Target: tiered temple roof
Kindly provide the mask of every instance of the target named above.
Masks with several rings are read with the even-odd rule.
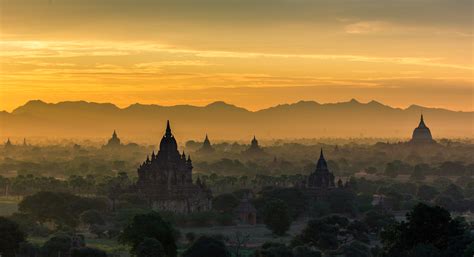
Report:
[[[306,186],[309,188],[334,188],[335,186],[335,181],[334,175],[330,172],[328,168],[327,163],[324,157],[323,151],[321,148],[320,156],[316,166],[316,170],[312,173],[309,175]]]

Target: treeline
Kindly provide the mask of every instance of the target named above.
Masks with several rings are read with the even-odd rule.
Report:
[[[440,207],[421,204],[417,204],[407,213],[404,221],[399,222],[390,213],[379,210],[370,211],[353,220],[340,215],[331,215],[310,219],[302,230],[290,239],[289,244],[278,240],[268,242],[254,249],[249,256],[258,257],[309,257],[322,256],[395,257],[404,256],[413,257],[428,256],[433,257],[472,256],[474,252],[474,238],[470,231],[470,225],[462,218],[453,218],[448,211]],[[176,227],[157,212],[148,211],[132,215],[122,224],[114,237],[117,242],[127,247],[133,256],[142,257],[156,256],[161,257],[192,257],[207,256],[220,257],[243,256],[251,239],[247,236],[237,233],[232,237],[217,235],[212,236],[187,233],[184,237]],[[28,232],[25,232],[17,217],[5,218],[0,216],[0,255],[8,257],[52,256],[91,257],[115,256],[101,250],[88,247],[84,237],[72,230],[68,231],[62,226],[41,246],[27,241]],[[277,238],[286,234],[289,225],[283,222],[288,216],[288,208],[282,201],[274,200],[266,203],[266,209],[273,211],[265,214],[265,223]],[[70,222],[56,220],[57,217],[39,215],[34,209],[25,208],[32,203],[24,202],[21,209],[26,215],[31,215],[39,222],[53,221],[61,224]],[[72,199],[62,193],[42,193],[33,197],[44,197],[51,200],[56,197],[72,200],[73,203],[62,202],[65,208],[85,199]],[[91,220],[94,215],[82,214],[80,219]],[[98,212],[98,205],[87,212]],[[282,219],[274,219],[277,215]]]

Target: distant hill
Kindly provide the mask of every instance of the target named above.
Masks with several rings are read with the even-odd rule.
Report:
[[[362,137],[395,137],[408,138],[418,124],[420,113],[424,114],[425,120],[435,138],[448,137],[473,137],[474,112],[457,112],[443,109],[429,108],[413,105],[406,109],[394,108],[375,101],[361,103],[353,99],[348,102],[321,104],[311,101],[303,101],[291,104],[284,104],[253,112],[224,102],[217,102],[201,107],[187,105],[167,106],[134,104],[122,109],[110,103],[95,103],[80,101],[51,104],[38,100],[31,101],[11,112],[0,112],[0,131],[2,137],[25,137],[42,136],[59,138],[63,137],[100,138],[107,139],[115,128],[121,138],[156,143],[162,136],[167,118],[171,121],[173,131],[179,140],[195,139],[202,140],[206,132],[212,139],[250,139],[254,134],[259,138],[269,139],[274,138]]]

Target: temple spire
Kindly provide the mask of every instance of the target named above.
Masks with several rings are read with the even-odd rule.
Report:
[[[321,147],[320,153],[320,157],[318,158],[323,159],[324,159],[323,150]]]
[[[171,131],[170,124],[169,120],[167,120],[167,124],[166,133],[165,132],[166,137],[170,137],[172,135]]]
[[[423,114],[421,114],[420,120],[419,127],[426,127],[425,123],[424,122]]]

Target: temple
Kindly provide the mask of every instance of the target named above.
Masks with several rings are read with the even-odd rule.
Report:
[[[117,135],[116,131],[114,129],[114,131],[111,138],[109,139],[107,144],[103,146],[106,147],[116,147],[121,146],[121,142]]]
[[[435,143],[435,140],[433,140],[431,133],[429,128],[425,125],[423,115],[421,115],[420,122],[417,128],[414,129],[413,133],[412,138],[409,143],[418,144],[424,144]]]
[[[210,153],[214,152],[214,149],[211,144],[207,134],[206,134],[202,147],[198,150],[200,154],[201,153]]]
[[[211,210],[211,205],[212,193],[199,178],[193,184],[192,171],[193,168],[190,156],[186,157],[185,153],[179,154],[177,143],[173,135],[168,121],[165,134],[161,140],[159,150],[157,154],[153,152],[138,169],[138,180],[136,186],[139,194],[148,200],[153,209],[171,211],[179,213],[188,213]]]
[[[11,143],[10,138],[8,138],[4,145],[5,150],[6,149],[10,149],[13,148],[13,144]]]
[[[323,150],[321,148],[320,156],[316,166],[316,170],[308,176],[306,184],[307,189],[308,188],[323,189],[334,188],[335,186],[335,178],[333,174],[329,171],[326,160],[325,159],[323,154]]]
[[[258,141],[255,136],[254,136],[252,140],[249,148],[242,153],[250,156],[255,155],[260,155],[264,154],[264,152],[262,148],[259,145]]]

